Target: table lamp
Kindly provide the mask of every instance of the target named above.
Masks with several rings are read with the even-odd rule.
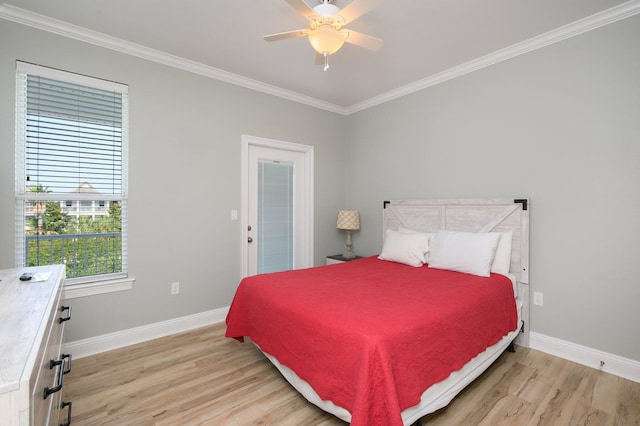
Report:
[[[347,259],[352,259],[356,257],[352,250],[352,246],[351,231],[360,229],[360,216],[358,211],[348,210],[340,210],[338,213],[336,229],[345,230],[347,233],[346,248],[342,256]]]

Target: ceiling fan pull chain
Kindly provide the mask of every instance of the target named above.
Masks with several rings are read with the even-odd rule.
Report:
[[[328,58],[329,55],[327,51],[325,51],[323,52],[324,60],[324,66],[323,70],[326,72],[329,69]]]

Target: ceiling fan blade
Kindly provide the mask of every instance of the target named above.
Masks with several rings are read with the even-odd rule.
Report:
[[[263,36],[264,40],[269,42],[282,40],[284,39],[300,37],[307,36],[309,31],[308,29],[300,29],[302,30],[297,30],[286,32],[269,35]]]
[[[378,38],[354,31],[346,29],[341,30],[341,32],[346,34],[345,42],[352,44],[371,50],[376,51],[381,48],[383,44],[383,40]]]
[[[341,10],[338,14],[345,19],[345,24],[351,22],[375,8],[381,4],[382,0],[354,0],[354,1]]]
[[[315,13],[312,8],[307,5],[303,0],[284,0],[306,18],[308,18],[313,15],[315,14]]]

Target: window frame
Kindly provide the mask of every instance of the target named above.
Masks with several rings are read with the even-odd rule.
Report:
[[[82,201],[89,202],[93,205],[105,201],[121,203],[121,272],[84,276],[65,280],[65,299],[131,289],[135,279],[129,276],[128,267],[127,209],[128,199],[128,147],[129,139],[128,102],[128,86],[123,84],[24,62],[16,60],[16,123],[15,146],[15,263],[17,268],[25,267],[26,234],[25,229],[25,200],[55,201],[66,206],[68,201],[80,208]],[[67,194],[32,193],[27,190],[27,164],[26,155],[27,141],[26,122],[27,118],[26,107],[27,86],[26,75],[33,75],[69,83],[120,93],[122,97],[121,175],[122,183],[121,193],[112,195],[79,193],[72,197]]]

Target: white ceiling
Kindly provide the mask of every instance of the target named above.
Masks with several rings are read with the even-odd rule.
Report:
[[[163,58],[169,63],[188,63],[184,67],[251,87],[344,113],[348,113],[420,88],[451,75],[462,73],[639,12],[640,0],[383,0],[381,6],[349,24],[347,28],[384,39],[384,45],[377,53],[347,44],[329,60],[331,67],[326,73],[315,61],[315,53],[306,39],[300,38],[268,43],[261,36],[308,27],[306,19],[283,0],[31,0],[8,0],[0,8],[1,17],[131,52]],[[335,0],[335,4],[342,8],[354,0]],[[311,7],[318,0],[306,0]]]

